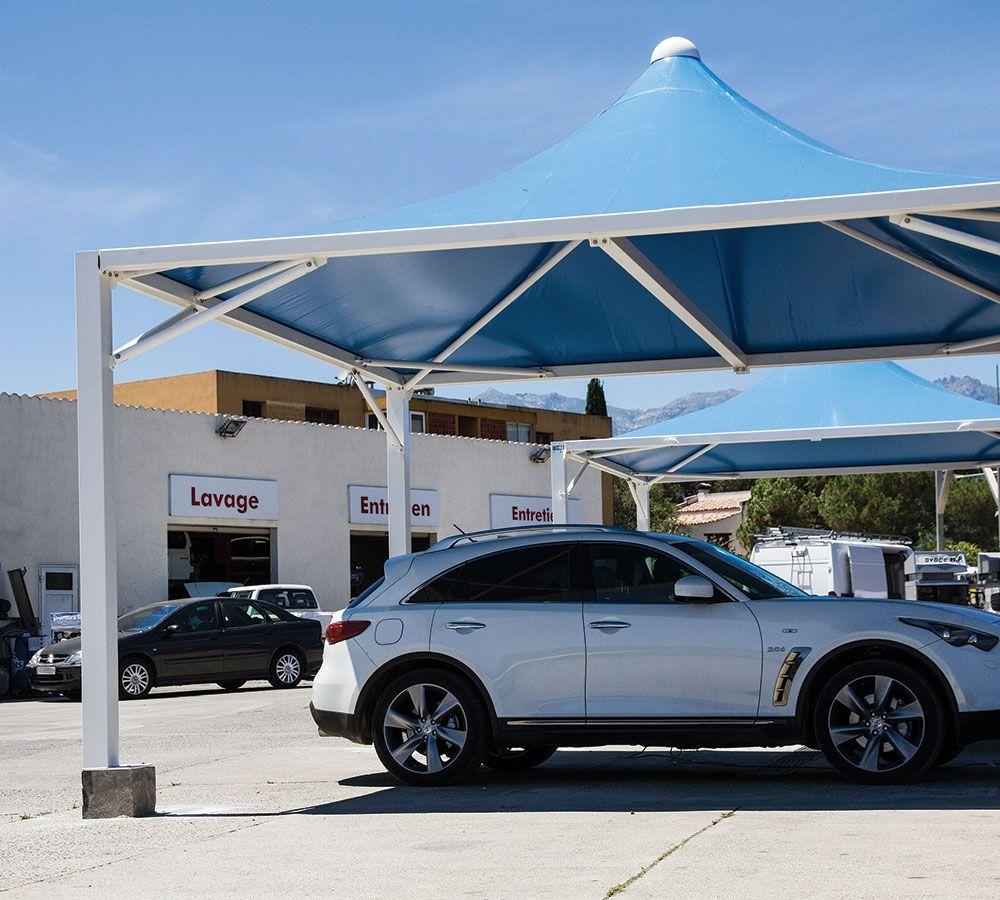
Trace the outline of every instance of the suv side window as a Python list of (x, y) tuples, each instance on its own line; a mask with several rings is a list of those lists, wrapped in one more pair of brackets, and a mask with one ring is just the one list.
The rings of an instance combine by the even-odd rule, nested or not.
[(481, 602), (549, 602), (557, 600), (579, 600), (579, 589), (574, 576), (575, 544), (561, 544), (519, 548), (489, 555), (471, 561), (443, 575), (420, 590), (411, 598), (413, 602), (453, 602), (458, 601)]
[(677, 580), (686, 575), (697, 574), (674, 558), (645, 547), (624, 544), (588, 544), (593, 583), (596, 599), (601, 602), (644, 603), (662, 603), (675, 601), (673, 587)]

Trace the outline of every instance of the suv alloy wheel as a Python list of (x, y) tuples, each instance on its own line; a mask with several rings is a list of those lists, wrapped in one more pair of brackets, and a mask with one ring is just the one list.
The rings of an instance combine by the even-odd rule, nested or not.
[(440, 785), (452, 783), (480, 767), (486, 754), (488, 727), (487, 717), (482, 700), (466, 680), (446, 671), (425, 668), (397, 678), (382, 691), (375, 708), (372, 727), (374, 745), (380, 759), (389, 772), (401, 780), (414, 785)]
[(820, 692), (815, 709), (814, 728), (820, 748), (832, 766), (852, 781), (873, 784), (900, 783), (914, 779), (925, 773), (939, 759), (946, 736), (945, 710), (937, 692), (926, 677), (907, 665), (890, 660), (872, 659), (850, 665), (833, 676)]

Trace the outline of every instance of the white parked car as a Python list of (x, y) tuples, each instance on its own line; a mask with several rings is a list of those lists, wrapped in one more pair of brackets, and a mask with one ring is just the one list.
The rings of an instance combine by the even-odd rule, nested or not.
[(599, 526), (562, 526), (460, 536), (440, 542), (426, 552), (389, 559), (384, 575), (327, 627), (323, 664), (313, 683), (311, 709), (321, 733), (373, 744), (387, 770), (414, 785), (451, 783), (485, 763), (498, 768), (528, 767), (544, 761), (559, 747), (617, 744), (686, 747), (779, 746), (800, 743), (820, 748), (837, 771), (861, 783), (899, 782), (916, 777), (955, 755), (966, 743), (1000, 734), (1000, 618), (982, 611), (921, 602), (809, 596), (773, 575), (709, 543), (678, 536), (639, 533)]
[(306, 585), (276, 584), (232, 587), (225, 592), (230, 596), (247, 600), (259, 599), (284, 609), (301, 618), (313, 619), (320, 622), (323, 629), (327, 626), (335, 614), (334, 612), (321, 610), (317, 602), (312, 588)]

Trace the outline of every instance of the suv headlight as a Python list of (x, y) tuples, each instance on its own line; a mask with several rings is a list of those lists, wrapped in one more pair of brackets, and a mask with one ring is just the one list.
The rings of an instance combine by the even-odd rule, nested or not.
[(999, 636), (964, 627), (941, 622), (913, 618), (901, 617), (900, 621), (905, 624), (930, 631), (946, 642), (956, 647), (971, 646), (984, 651), (992, 650), (1000, 640)]

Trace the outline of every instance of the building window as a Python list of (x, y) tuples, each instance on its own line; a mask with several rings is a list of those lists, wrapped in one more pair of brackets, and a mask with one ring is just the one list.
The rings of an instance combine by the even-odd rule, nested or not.
[(511, 442), (530, 443), (532, 439), (532, 429), (530, 424), (511, 422), (507, 422), (506, 426), (507, 440)]
[(337, 425), (340, 421), (338, 409), (325, 408), (309, 406), (306, 406), (304, 413), (305, 421), (315, 423), (333, 425)]
[[(410, 416), (411, 426), (411, 433), (425, 433), (425, 414), (422, 412), (411, 412)], [(374, 413), (366, 412), (366, 428), (378, 431), (381, 427)]]
[(242, 415), (246, 417), (263, 418), (263, 401), (247, 400), (242, 400)]
[(553, 433), (547, 432), (539, 432), (536, 433), (535, 443), (547, 445), (552, 443), (553, 437)]

